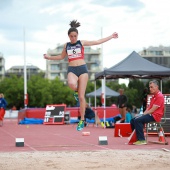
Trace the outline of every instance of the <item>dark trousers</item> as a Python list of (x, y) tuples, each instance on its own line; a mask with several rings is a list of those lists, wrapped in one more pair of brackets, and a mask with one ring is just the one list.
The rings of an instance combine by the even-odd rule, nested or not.
[(131, 120), (130, 122), (132, 131), (135, 129), (136, 130), (137, 140), (145, 140), (144, 133), (144, 131), (143, 131), (145, 123), (147, 123), (155, 121), (155, 120), (152, 115), (148, 114), (144, 115), (143, 115), (139, 117), (136, 117), (132, 119)]

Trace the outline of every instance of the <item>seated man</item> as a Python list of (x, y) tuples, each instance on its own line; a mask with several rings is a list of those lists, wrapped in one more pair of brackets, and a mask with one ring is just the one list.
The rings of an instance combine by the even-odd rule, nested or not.
[(162, 93), (159, 90), (158, 82), (155, 80), (151, 81), (150, 80), (149, 85), (150, 93), (154, 95), (152, 96), (149, 107), (147, 108), (143, 114), (136, 117), (132, 119), (131, 120), (131, 127), (133, 132), (134, 128), (136, 131), (137, 141), (132, 144), (136, 145), (141, 145), (146, 144), (145, 137), (144, 138), (144, 133), (143, 128), (144, 130), (144, 125), (145, 123), (154, 122), (152, 121), (160, 122), (162, 117), (164, 113), (164, 97)]

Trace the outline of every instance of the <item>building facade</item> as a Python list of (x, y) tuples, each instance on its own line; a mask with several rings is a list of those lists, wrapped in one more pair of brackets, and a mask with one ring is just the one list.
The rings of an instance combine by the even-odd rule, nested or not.
[(170, 68), (170, 46), (168, 47), (162, 46), (156, 47), (150, 46), (149, 48), (145, 48), (141, 51), (139, 53), (141, 56), (148, 60), (152, 62), (163, 66), (168, 67)]
[[(5, 75), (6, 77), (10, 77), (12, 75), (16, 75), (18, 77), (24, 76), (24, 66), (12, 66), (11, 68), (6, 71)], [(30, 65), (28, 66), (27, 64), (26, 68), (27, 72), (27, 79), (31, 79), (29, 78), (33, 75), (39, 74), (37, 73), (44, 72), (37, 67), (37, 66)]]
[(0, 51), (0, 80), (2, 80), (4, 78), (5, 74), (5, 60), (2, 53)]
[[(56, 78), (57, 77), (62, 81), (67, 82), (67, 74), (68, 62), (68, 58), (66, 57), (62, 60), (46, 60), (46, 78), (50, 79), (51, 80)], [(89, 80), (94, 80), (95, 73), (101, 71), (102, 67), (101, 49), (100, 48), (96, 49), (95, 50), (90, 47), (86, 47), (85, 45), (84, 50), (85, 57), (84, 58), (88, 68), (89, 74)], [(54, 49), (49, 49), (47, 52), (47, 54), (52, 56), (59, 55), (60, 55), (63, 49), (64, 45), (59, 45)]]

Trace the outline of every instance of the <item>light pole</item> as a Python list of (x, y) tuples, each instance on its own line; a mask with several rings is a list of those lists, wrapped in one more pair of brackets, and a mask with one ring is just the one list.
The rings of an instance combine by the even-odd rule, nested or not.
[(28, 80), (30, 80), (31, 74), (31, 69), (32, 63), (27, 63), (27, 66), (26, 64), (28, 71), (27, 69), (28, 75)]
[(25, 26), (23, 29), (23, 35), (24, 39), (23, 37), (24, 41), (24, 107), (27, 108), (28, 102), (27, 87), (27, 73), (26, 58), (26, 51), (25, 36)]
[[(103, 80), (102, 78), (102, 89), (101, 100), (102, 106), (104, 110), (104, 117), (103, 115), (104, 122), (104, 126), (105, 124), (106, 116), (105, 105), (106, 107), (106, 102), (105, 87), (105, 83), (106, 79), (105, 81), (105, 75)], [(104, 61), (103, 56), (103, 44), (101, 44), (101, 48), (102, 62), (102, 69), (104, 72), (104, 62), (103, 59)], [(101, 38), (103, 38), (103, 29), (101, 26)]]

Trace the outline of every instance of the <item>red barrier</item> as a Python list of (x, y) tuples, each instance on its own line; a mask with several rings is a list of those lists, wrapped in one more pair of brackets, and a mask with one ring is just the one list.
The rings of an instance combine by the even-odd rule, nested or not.
[[(114, 117), (115, 116), (119, 114), (119, 109), (118, 108), (110, 107), (106, 107), (105, 110), (106, 118)], [(99, 118), (103, 118), (104, 116), (104, 108), (102, 107), (96, 107), (96, 110)], [(94, 107), (93, 110), (95, 110)]]
[[(26, 108), (28, 109), (23, 109), (18, 112), (18, 122), (24, 119), (25, 117), (30, 118), (37, 118), (44, 119), (45, 114), (46, 110), (45, 108)], [(106, 118), (117, 116), (115, 115), (119, 114), (119, 112), (118, 108), (112, 107), (107, 107), (105, 108)], [(75, 118), (76, 117), (80, 116), (79, 107), (66, 107), (66, 111), (69, 111), (70, 113), (70, 118), (73, 117)], [(104, 116), (104, 108), (102, 107), (96, 107), (96, 110), (99, 118), (103, 118)], [(95, 110), (95, 108), (91, 108), (94, 110)]]
[(45, 108), (26, 108), (28, 109), (23, 109), (18, 112), (18, 122), (19, 122), (25, 118), (25, 117), (30, 118), (35, 118), (44, 119), (45, 113)]

